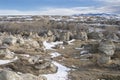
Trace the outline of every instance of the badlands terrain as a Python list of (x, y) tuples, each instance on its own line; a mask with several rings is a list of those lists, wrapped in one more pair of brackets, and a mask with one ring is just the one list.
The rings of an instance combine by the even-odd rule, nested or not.
[(0, 16), (0, 80), (120, 80), (120, 16), (116, 15), (104, 14), (80, 14), (82, 15), (62, 16), (34, 16), (30, 15), (26, 16)]

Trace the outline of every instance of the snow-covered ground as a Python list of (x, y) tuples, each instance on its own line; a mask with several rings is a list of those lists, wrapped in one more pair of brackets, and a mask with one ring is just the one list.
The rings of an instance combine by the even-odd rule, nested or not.
[(79, 50), (83, 50), (85, 48), (79, 48), (77, 47), (74, 49)]
[(7, 60), (0, 60), (0, 65), (9, 64), (7, 63), (13, 62), (19, 58), (17, 57), (13, 58), (15, 59)]
[(48, 74), (42, 75), (48, 78), (46, 79), (48, 80), (68, 80), (68, 75), (67, 77), (68, 73), (68, 72), (70, 69), (58, 63), (53, 61), (53, 65), (54, 63), (58, 68), (58, 69), (57, 73), (52, 74)]
[(30, 57), (30, 55), (28, 54), (18, 54), (21, 56), (26, 57)]
[(75, 39), (73, 39), (67, 42), (70, 44), (75, 41)]
[(106, 30), (99, 28), (95, 28), (94, 30), (94, 27), (90, 27), (89, 30), (89, 32), (94, 32), (95, 29), (95, 32), (102, 32)]
[[(54, 42), (50, 42), (44, 41), (43, 44), (45, 47), (45, 49), (54, 49), (51, 47), (54, 47), (59, 44), (63, 44), (63, 42), (61, 41)], [(67, 42), (70, 44), (75, 41), (75, 39), (73, 39)], [(63, 48), (64, 48), (64, 47), (63, 46)]]
[(43, 44), (45, 47), (45, 49), (52, 49), (52, 47), (54, 47), (59, 44), (63, 44), (63, 42), (52, 42), (48, 43), (47, 41), (44, 41)]
[(50, 54), (52, 58), (60, 56), (61, 54), (57, 52), (52, 53)]
[(80, 53), (80, 55), (86, 54), (90, 53), (86, 50), (82, 50)]

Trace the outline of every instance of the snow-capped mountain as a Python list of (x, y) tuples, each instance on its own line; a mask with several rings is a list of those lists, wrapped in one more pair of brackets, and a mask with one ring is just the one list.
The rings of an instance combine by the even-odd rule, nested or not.
[(115, 14), (105, 13), (90, 13), (86, 14), (75, 14), (72, 16), (91, 16), (100, 17), (104, 17), (110, 19), (120, 19), (120, 15), (119, 14)]

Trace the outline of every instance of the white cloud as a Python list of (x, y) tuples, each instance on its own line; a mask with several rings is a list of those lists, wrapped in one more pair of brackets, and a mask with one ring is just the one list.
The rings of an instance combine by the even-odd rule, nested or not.
[(50, 8), (44, 11), (41, 11), (41, 14), (44, 14), (57, 15), (55, 14), (60, 15), (69, 15), (74, 14), (87, 13), (98, 13), (99, 11), (95, 9), (93, 8), (95, 7), (75, 7), (73, 8)]
[(25, 11), (13, 10), (0, 10), (0, 15), (32, 15), (32, 14), (34, 15), (39, 12), (37, 11)]
[(120, 15), (120, 5), (113, 5), (111, 6), (107, 6), (102, 9), (109, 11), (116, 13), (119, 13)]
[(104, 10), (102, 11), (106, 11), (104, 12), (108, 11), (106, 12), (118, 13), (120, 14), (120, 0), (94, 0), (96, 1), (100, 1), (100, 3), (102, 3), (104, 7), (100, 7)]
[(109, 13), (120, 12), (119, 8), (120, 6), (106, 6), (102, 7), (97, 7), (99, 8), (95, 7), (80, 7), (66, 8), (47, 8), (43, 10), (29, 11), (25, 11), (11, 10), (0, 10), (0, 15), (66, 15), (79, 14), (84, 13), (82, 14), (89, 13)]

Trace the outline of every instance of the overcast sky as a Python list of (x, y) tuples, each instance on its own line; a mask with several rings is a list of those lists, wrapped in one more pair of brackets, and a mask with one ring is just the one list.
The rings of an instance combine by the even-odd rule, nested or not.
[(68, 15), (84, 13), (111, 13), (120, 14), (120, 0), (0, 0), (0, 15)]

